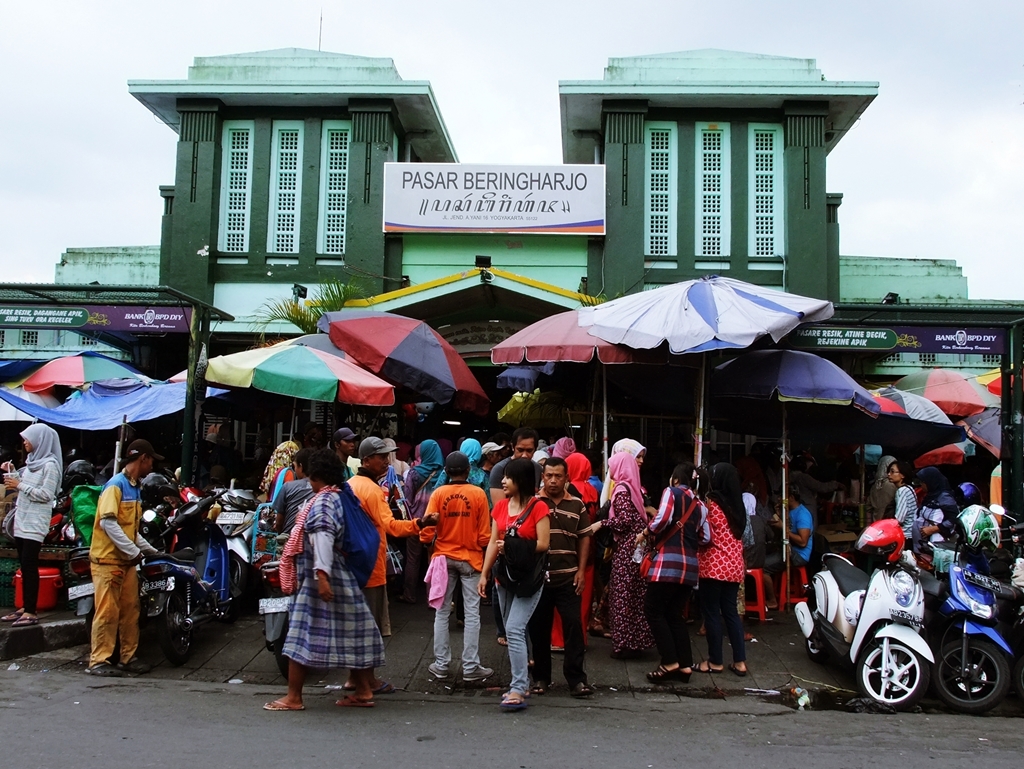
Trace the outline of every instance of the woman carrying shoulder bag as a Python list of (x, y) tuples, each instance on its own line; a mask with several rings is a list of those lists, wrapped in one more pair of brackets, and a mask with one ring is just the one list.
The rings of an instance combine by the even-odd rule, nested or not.
[[(546, 556), (550, 540), (549, 507), (536, 499), (536, 476), (533, 463), (529, 458), (512, 459), (505, 468), (502, 484), (505, 497), (496, 503), (492, 512), (491, 533), (478, 586), (478, 593), (485, 598), (491, 569), (495, 568), (495, 590), (503, 616), (512, 677), (509, 691), (504, 695), (500, 707), (505, 710), (521, 710), (527, 707), (526, 697), (529, 688), (528, 655), (526, 636), (528, 623), (540, 599), (543, 588)], [(533, 560), (528, 559), (532, 550)]]
[(676, 467), (664, 492), (656, 515), (647, 528), (636, 537), (636, 544), (651, 543), (651, 549), (641, 563), (641, 571), (648, 583), (644, 604), (644, 611), (651, 628), (661, 659), (659, 667), (645, 676), (652, 683), (658, 684), (670, 681), (688, 682), (692, 673), (692, 651), (683, 611), (698, 580), (698, 547), (710, 543), (711, 532), (707, 522), (707, 509), (694, 493), (699, 487), (698, 475), (692, 463), (684, 462)]
[(5, 474), (4, 483), (6, 488), (19, 491), (16, 506), (9, 514), (14, 516), (14, 534), (23, 580), (23, 608), (3, 617), (2, 621), (12, 623), (12, 627), (22, 627), (37, 624), (38, 618), (36, 613), (39, 588), (39, 552), (48, 532), (54, 504), (61, 481), (62, 471), (61, 447), (59, 437), (51, 427), (37, 423), (29, 426), (21, 434), (27, 456), (26, 466), (19, 475), (8, 461), (3, 468)]

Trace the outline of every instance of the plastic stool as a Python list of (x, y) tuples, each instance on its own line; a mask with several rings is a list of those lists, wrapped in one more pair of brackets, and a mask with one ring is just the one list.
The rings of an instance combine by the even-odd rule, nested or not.
[(803, 586), (809, 583), (808, 574), (805, 566), (793, 567), (797, 578), (791, 592), (788, 580), (788, 569), (774, 576), (779, 611), (785, 610), (786, 606), (798, 603), (805, 603), (807, 599)]
[(761, 622), (765, 622), (767, 609), (765, 600), (763, 579), (764, 575), (763, 569), (750, 569), (746, 571), (746, 576), (754, 581), (754, 591), (755, 599), (752, 603), (750, 599), (750, 592), (746, 593), (745, 609), (747, 613), (756, 613)]

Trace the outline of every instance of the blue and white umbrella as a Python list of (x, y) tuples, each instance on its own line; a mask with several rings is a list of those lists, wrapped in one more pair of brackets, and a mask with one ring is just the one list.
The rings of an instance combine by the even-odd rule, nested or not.
[(762, 336), (769, 335), (776, 342), (802, 323), (821, 321), (833, 316), (834, 309), (831, 302), (796, 295), (728, 278), (713, 275), (623, 297), (600, 305), (578, 310), (579, 326), (588, 328), (589, 334), (605, 341), (638, 349), (656, 348), (667, 341), (672, 354), (697, 353), (713, 350), (747, 348)]

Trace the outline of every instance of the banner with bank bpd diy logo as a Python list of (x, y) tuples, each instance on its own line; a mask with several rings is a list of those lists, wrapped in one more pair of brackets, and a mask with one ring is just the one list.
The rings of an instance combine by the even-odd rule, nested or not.
[(383, 227), (385, 232), (490, 233), (530, 233), (603, 235), (605, 231), (605, 178), (603, 165), (514, 166), (414, 163), (386, 163), (384, 174), (384, 207)]

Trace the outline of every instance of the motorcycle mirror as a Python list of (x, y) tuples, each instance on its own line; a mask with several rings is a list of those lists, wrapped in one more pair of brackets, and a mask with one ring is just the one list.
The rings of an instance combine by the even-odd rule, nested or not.
[(157, 518), (157, 515), (155, 511), (151, 510), (146, 510), (142, 516), (142, 520), (148, 523), (154, 522)]
[(1005, 515), (1005, 510), (1002, 505), (998, 504), (992, 504), (989, 509), (993, 513), (997, 515), (1001, 516)]

